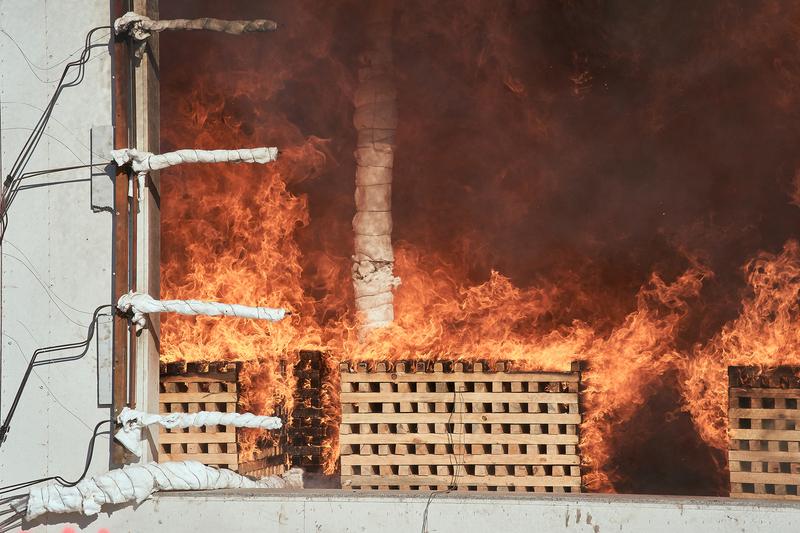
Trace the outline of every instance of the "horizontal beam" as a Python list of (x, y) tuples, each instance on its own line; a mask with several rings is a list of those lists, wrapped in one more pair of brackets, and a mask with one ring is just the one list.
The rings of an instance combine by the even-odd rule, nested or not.
[(163, 404), (168, 403), (237, 403), (237, 393), (231, 392), (202, 392), (190, 393), (161, 393), (159, 396), (159, 403)]
[(235, 431), (225, 431), (227, 432), (207, 433), (203, 432), (185, 433), (161, 433), (158, 438), (160, 444), (203, 443), (236, 443), (236, 435)]
[(579, 424), (581, 420), (580, 414), (557, 413), (471, 413), (453, 412), (451, 413), (344, 413), (341, 420), (341, 424), (375, 424), (379, 423), (396, 424), (406, 423), (411, 424), (438, 423), (444, 424), (448, 423), (459, 424), (463, 423), (476, 424), (519, 424), (523, 425), (536, 424)]
[(346, 383), (375, 382), (504, 382), (563, 382), (578, 383), (579, 375), (575, 373), (523, 373), (489, 372), (485, 373), (477, 372), (473, 373), (461, 372), (430, 372), (408, 373), (384, 372), (363, 372), (351, 373), (341, 373), (341, 382)]
[(474, 402), (491, 403), (505, 402), (514, 403), (553, 403), (578, 404), (578, 393), (516, 393), (510, 392), (506, 393), (490, 392), (483, 393), (469, 392), (458, 393), (448, 392), (424, 392), (416, 393), (408, 392), (404, 393), (394, 392), (343, 392), (340, 396), (341, 403), (389, 403), (412, 402), (447, 403), (470, 403)]
[(559, 445), (578, 445), (578, 435), (556, 434), (434, 434), (408, 433), (406, 434), (344, 434), (340, 436), (340, 444), (346, 445), (377, 444), (492, 444)]
[(356, 486), (416, 485), (447, 485), (454, 483), (460, 486), (468, 485), (487, 486), (526, 487), (544, 487), (548, 486), (567, 487), (580, 487), (582, 479), (578, 476), (475, 476), (465, 475), (461, 476), (415, 475), (361, 475), (346, 476), (342, 475), (342, 486)]
[(341, 455), (341, 462), (343, 466), (398, 465), (496, 465), (536, 466), (543, 465), (576, 466), (580, 464), (580, 458), (576, 455), (504, 454), (466, 454), (462, 455), (446, 454), (440, 455), (436, 454), (410, 455)]

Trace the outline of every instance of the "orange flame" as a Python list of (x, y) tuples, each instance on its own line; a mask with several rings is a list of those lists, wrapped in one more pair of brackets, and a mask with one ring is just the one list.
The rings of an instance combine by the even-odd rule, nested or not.
[[(613, 248), (626, 237), (593, 234), (584, 227), (603, 220), (616, 232), (637, 200), (646, 199), (645, 212), (629, 224), (646, 223), (645, 239), (676, 220), (682, 197), (655, 204), (650, 196), (669, 196), (674, 170), (672, 158), (632, 160), (608, 147), (617, 142), (636, 151), (655, 152), (652, 144), (665, 142), (681, 156), (689, 181), (707, 172), (717, 180), (739, 162), (722, 142), (723, 157), (706, 168), (690, 157), (697, 146), (683, 146), (681, 124), (694, 122), (697, 109), (723, 98), (732, 110), (745, 107), (729, 91), (694, 87), (714, 64), (745, 69), (742, 51), (756, 48), (765, 19), (798, 20), (765, 8), (754, 25), (747, 10), (721, 11), (721, 24), (732, 24), (731, 39), (692, 38), (694, 62), (679, 61), (648, 73), (646, 57), (683, 58), (680, 53), (657, 54), (637, 32), (595, 30), (602, 13), (571, 3), (408, 2), (398, 15), (397, 60), (400, 112), (395, 193), (396, 274), (403, 279), (395, 298), (395, 323), (360, 343), (352, 317), (350, 271), (353, 164), (352, 97), (359, 44), (356, 35), (361, 15), (357, 6), (299, 1), (270, 3), (274, 13), (253, 12), (286, 23), (280, 32), (266, 36), (162, 35), (163, 71), (163, 148), (227, 148), (274, 145), (282, 150), (277, 164), (178, 167), (162, 172), (162, 295), (288, 308), (296, 314), (281, 323), (169, 316), (162, 317), (162, 360), (243, 360), (241, 409), (270, 415), (281, 405), (291, 410), (295, 382), (290, 369), (300, 349), (324, 350), (329, 379), (320, 391), (332, 432), (323, 450), (327, 473), (334, 473), (338, 454), (338, 363), (342, 360), (439, 359), (509, 361), (518, 369), (564, 371), (576, 360), (585, 362), (581, 446), (590, 490), (614, 491), (625, 477), (616, 454), (622, 440), (636, 444), (644, 437), (636, 432), (623, 432), (656, 393), (677, 380), (682, 400), (666, 416), (690, 418), (703, 440), (716, 450), (726, 450), (726, 366), (734, 364), (769, 366), (800, 363), (800, 245), (789, 240), (780, 254), (761, 253), (744, 267), (750, 290), (736, 319), (688, 342), (684, 336), (697, 298), (710, 283), (712, 259), (677, 254), (680, 268), (614, 262), (626, 255), (613, 250), (614, 281), (595, 265), (602, 238)], [(534, 254), (517, 254), (516, 233), (536, 231), (574, 216), (603, 192), (616, 203), (578, 224), (530, 240), (549, 257), (521, 268), (501, 268), (485, 250), (486, 234), (504, 241), (497, 249), (529, 260)], [(780, 80), (794, 75), (789, 66), (776, 65), (777, 77), (763, 76), (779, 94), (778, 108), (791, 110), (796, 89)], [(547, 35), (551, 20), (576, 29), (575, 48)], [(586, 27), (617, 44), (604, 56), (590, 49), (595, 36), (577, 35)], [(480, 224), (460, 224), (462, 213), (482, 212), (484, 201), (500, 208)], [(665, 234), (689, 243), (704, 217)], [(624, 118), (617, 111), (630, 101), (629, 87), (635, 87), (642, 103)], [(241, 452), (251, 456), (263, 435), (245, 432)], [(776, 41), (760, 51), (771, 57), (784, 48), (785, 33), (775, 32)], [(649, 18), (640, 31), (656, 31), (661, 14), (644, 11)], [(214, 15), (241, 18), (259, 2)], [(632, 187), (644, 167), (653, 167), (654, 180)], [(541, 208), (567, 213), (538, 219), (531, 213)], [(581, 235), (573, 244), (557, 242), (568, 231)], [(431, 54), (431, 64), (418, 59), (422, 48)], [(206, 9), (227, 9), (211, 2), (196, 2)], [(189, 2), (176, 2), (185, 11), (174, 15), (189, 16)], [(643, 255), (659, 247), (646, 245), (637, 251)], [(540, 41), (554, 41), (553, 49), (540, 48)], [(680, 103), (675, 126), (671, 104)], [(422, 184), (425, 194), (407, 195)], [(554, 153), (547, 163), (536, 159)]]

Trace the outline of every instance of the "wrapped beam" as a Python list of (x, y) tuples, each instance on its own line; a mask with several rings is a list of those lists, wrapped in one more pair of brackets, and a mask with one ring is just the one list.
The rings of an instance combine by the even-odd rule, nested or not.
[(195, 413), (181, 413), (155, 414), (143, 412), (125, 407), (117, 418), (122, 427), (114, 436), (127, 449), (138, 456), (140, 446), (142, 428), (149, 425), (158, 424), (168, 429), (211, 426), (218, 425), (270, 430), (280, 429), (283, 425), (281, 418), (266, 416), (260, 416), (249, 413), (229, 413), (202, 411)]
[(392, 2), (376, 2), (371, 5), (367, 26), (367, 48), (362, 55), (358, 74), (359, 82), (354, 98), (355, 108), (353, 122), (358, 134), (355, 156), (357, 166), (355, 198), (356, 214), (353, 220), (354, 238), (354, 251), (352, 271), (356, 306), (360, 324), (359, 334), (363, 337), (372, 329), (388, 325), (394, 320), (393, 301), (393, 290), (401, 281), (393, 275), (394, 260), (391, 237), (392, 228), (391, 201), (392, 172), (397, 121), (396, 91), (394, 82), (391, 40)]
[(250, 20), (224, 20), (212, 18), (157, 20), (153, 20), (148, 17), (133, 12), (129, 12), (114, 21), (114, 29), (116, 34), (128, 33), (134, 40), (140, 43), (136, 52), (137, 57), (142, 57), (143, 50), (147, 40), (153, 33), (161, 32), (167, 30), (204, 30), (220, 32), (236, 35), (255, 32), (271, 32), (278, 29), (278, 24), (271, 20), (262, 19)]
[(111, 504), (140, 503), (157, 491), (226, 489), (233, 488), (302, 488), (303, 484), (301, 469), (291, 469), (282, 476), (270, 476), (256, 481), (226, 469), (216, 469), (194, 461), (177, 462), (138, 464), (129, 465), (80, 482), (76, 486), (68, 487), (53, 483), (31, 489), (26, 500), (19, 504), (12, 504), (18, 512), (25, 512), (26, 519), (30, 520), (47, 513), (60, 513), (79, 512), (85, 515), (95, 515), (99, 513), (103, 505)]
[(275, 147), (259, 147), (230, 150), (207, 150), (183, 149), (162, 154), (155, 154), (130, 148), (115, 150), (111, 152), (113, 158), (117, 165), (121, 166), (130, 164), (133, 171), (139, 173), (145, 173), (181, 164), (242, 162), (263, 164), (276, 161), (279, 150)]
[(254, 307), (235, 304), (189, 300), (157, 300), (146, 294), (132, 291), (120, 297), (117, 304), (117, 309), (123, 313), (132, 313), (132, 320), (137, 326), (137, 331), (145, 328), (147, 323), (145, 314), (152, 313), (162, 313), (169, 312), (187, 315), (228, 316), (273, 321), (280, 321), (291, 313), (285, 309), (279, 308)]

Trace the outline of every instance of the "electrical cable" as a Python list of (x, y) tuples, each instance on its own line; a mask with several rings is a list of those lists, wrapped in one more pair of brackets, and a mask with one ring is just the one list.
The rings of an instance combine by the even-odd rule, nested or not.
[[(428, 522), (429, 510), (433, 500), (437, 496), (441, 494), (448, 494), (457, 488), (458, 472), (460, 467), (463, 467), (465, 463), (460, 462), (456, 459), (455, 446), (453, 439), (453, 426), (452, 422), (458, 400), (457, 395), (460, 395), (462, 405), (463, 403), (463, 394), (464, 390), (459, 390), (456, 383), (453, 392), (453, 402), (446, 425), (447, 429), (446, 435), (447, 435), (448, 444), (451, 448), (452, 452), (451, 457), (451, 466), (452, 470), (451, 479), (447, 489), (443, 490), (438, 490), (431, 492), (424, 509), (421, 533), (428, 533)], [(465, 440), (461, 443), (461, 447), (465, 445)]]
[[(70, 62), (66, 65), (52, 96), (39, 119), (14, 162), (10, 171), (3, 183), (2, 197), (0, 201), (0, 243), (1, 243), (8, 225), (8, 211), (10, 204), (19, 188), (19, 181), (42, 137), (62, 91), (67, 88), (77, 86), (84, 80), (85, 72), (85, 66), (88, 62), (93, 48), (107, 46), (103, 44), (98, 44), (91, 42), (95, 32), (105, 29), (111, 30), (111, 26), (100, 26), (92, 29), (88, 32), (79, 58)], [(73, 78), (67, 79), (76, 67)]]
[[(83, 358), (87, 353), (96, 328), (97, 322), (101, 311), (108, 308), (113, 308), (108, 304), (99, 306), (94, 312), (91, 323), (89, 325), (86, 340), (78, 342), (67, 343), (38, 349), (34, 352), (30, 359), (24, 375), (15, 396), (10, 409), (4, 421), (0, 427), (0, 447), (4, 443), (10, 429), (10, 424), (28, 381), (32, 372), (35, 367), (64, 362), (74, 361)], [(80, 348), (80, 352), (72, 355), (50, 358), (42, 361), (36, 360), (40, 355), (64, 351)]]
[(45, 175), (53, 174), (66, 171), (97, 167), (105, 167), (111, 164), (110, 162), (101, 163), (78, 165), (36, 171), (25, 173), (15, 180), (13, 186), (8, 188), (3, 197), (3, 204), (7, 212), (16, 197), (21, 187), (21, 182), (24, 180)]
[(97, 423), (93, 431), (89, 444), (83, 471), (75, 481), (69, 481), (60, 476), (51, 476), (0, 487), (0, 496), (14, 491), (23, 489), (33, 485), (53, 480), (65, 487), (71, 487), (75, 486), (83, 480), (86, 476), (90, 467), (94, 452), (95, 443), (98, 436), (104, 434), (111, 434), (110, 430), (102, 432), (98, 431), (103, 425), (112, 423), (112, 419), (106, 419)]

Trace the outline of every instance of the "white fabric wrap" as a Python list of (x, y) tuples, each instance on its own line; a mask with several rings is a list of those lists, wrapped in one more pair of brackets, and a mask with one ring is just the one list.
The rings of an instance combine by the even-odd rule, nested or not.
[(111, 150), (111, 154), (118, 167), (130, 163), (133, 170), (138, 173), (145, 173), (166, 168), (180, 164), (199, 163), (214, 163), (237, 162), (265, 164), (277, 160), (278, 152), (277, 147), (259, 147), (230, 150), (206, 150), (184, 149), (162, 154), (155, 154), (130, 148), (115, 150)]
[(136, 455), (140, 456), (141, 429), (146, 426), (157, 424), (169, 429), (220, 425), (270, 430), (280, 429), (283, 421), (278, 417), (260, 416), (249, 413), (229, 413), (201, 411), (196, 413), (187, 413), (153, 414), (124, 407), (116, 420), (123, 426), (115, 435), (116, 439), (127, 449)]
[(232, 34), (239, 34), (255, 32), (266, 32), (278, 30), (278, 24), (273, 21), (264, 19), (246, 20), (226, 20), (211, 18), (161, 20), (153, 20), (146, 16), (133, 12), (129, 12), (115, 20), (114, 25), (115, 34), (128, 33), (136, 40), (142, 41), (150, 37), (152, 32), (159, 32), (167, 30), (205, 30), (222, 32)]
[(287, 314), (287, 310), (280, 308), (252, 307), (243, 305), (191, 300), (156, 300), (147, 294), (132, 291), (120, 297), (116, 307), (123, 313), (133, 310), (133, 322), (137, 325), (137, 330), (143, 330), (146, 326), (145, 314), (170, 312), (187, 315), (226, 316), (274, 321), (281, 321)]
[(221, 32), (235, 35), (254, 32), (268, 32), (277, 30), (279, 26), (276, 22), (264, 19), (248, 20), (225, 20), (210, 18), (162, 20), (154, 20), (134, 12), (129, 12), (114, 21), (115, 34), (128, 33), (138, 44), (135, 51), (135, 56), (142, 59), (147, 40), (153, 32), (159, 32), (167, 30), (205, 30)]
[(301, 469), (291, 469), (281, 476), (269, 476), (256, 481), (229, 470), (209, 467), (195, 461), (172, 462), (128, 465), (91, 479), (85, 479), (72, 488), (53, 483), (31, 489), (26, 502), (12, 505), (18, 511), (25, 511), (27, 520), (31, 520), (48, 512), (57, 513), (80, 512), (86, 515), (96, 515), (104, 504), (118, 504), (132, 502), (140, 503), (157, 491), (230, 489), (228, 488), (302, 488), (303, 484)]

